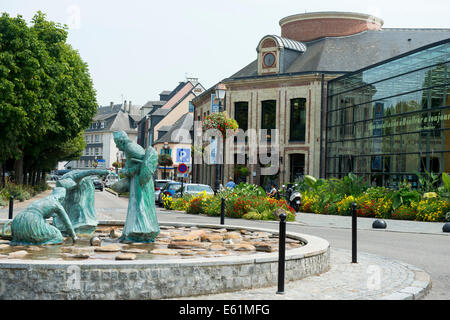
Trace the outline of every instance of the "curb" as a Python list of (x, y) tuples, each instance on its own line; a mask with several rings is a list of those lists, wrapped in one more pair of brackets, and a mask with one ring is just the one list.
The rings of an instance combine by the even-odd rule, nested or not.
[(414, 274), (414, 280), (411, 285), (381, 298), (383, 300), (420, 300), (424, 298), (428, 294), (432, 287), (432, 283), (431, 278), (426, 272), (418, 268), (411, 265), (403, 264), (406, 267), (411, 270)]

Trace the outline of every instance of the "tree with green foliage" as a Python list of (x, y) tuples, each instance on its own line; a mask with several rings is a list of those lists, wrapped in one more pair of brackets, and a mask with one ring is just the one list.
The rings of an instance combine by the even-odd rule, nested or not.
[(20, 15), (14, 19), (4, 12), (0, 18), (0, 115), (0, 150), (0, 164), (10, 159), (15, 159), (16, 182), (23, 183), (24, 169), (29, 173), (47, 171), (55, 167), (57, 161), (77, 159), (85, 145), (81, 134), (89, 125), (97, 109), (96, 96), (87, 65), (81, 58), (78, 52), (67, 43), (67, 26), (46, 20), (46, 15), (39, 11), (33, 18), (29, 27)]

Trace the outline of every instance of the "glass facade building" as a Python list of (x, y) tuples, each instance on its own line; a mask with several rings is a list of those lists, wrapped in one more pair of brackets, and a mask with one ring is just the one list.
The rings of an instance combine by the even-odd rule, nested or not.
[(418, 49), (332, 80), (328, 84), (328, 95), (326, 121), (326, 158), (325, 167), (326, 177), (342, 177), (350, 172), (367, 177), (373, 184), (395, 187), (401, 182), (406, 180), (417, 186), (417, 172), (450, 172), (450, 38)]

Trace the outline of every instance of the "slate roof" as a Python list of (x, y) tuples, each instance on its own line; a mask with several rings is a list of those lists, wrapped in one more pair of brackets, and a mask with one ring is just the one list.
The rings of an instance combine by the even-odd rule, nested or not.
[(193, 130), (193, 117), (192, 113), (187, 113), (179, 119), (171, 126), (165, 126), (165, 129), (169, 129), (163, 136), (155, 141), (154, 144), (167, 142), (170, 143), (192, 143), (192, 138), (189, 132)]
[(171, 110), (172, 109), (166, 109), (160, 108), (151, 113), (152, 116), (164, 116), (168, 114)]
[[(303, 43), (306, 45), (306, 51), (302, 52), (298, 52), (298, 57), (294, 59), (290, 65), (285, 67), (285, 74), (308, 72), (319, 72), (342, 73), (354, 71), (376, 63), (382, 61), (435, 42), (450, 38), (450, 29), (421, 29), (385, 28), (380, 30), (369, 30), (354, 35), (339, 37), (327, 37)], [(230, 80), (242, 78), (247, 78), (258, 77), (257, 69), (257, 60), (255, 60), (225, 80)]]
[[(286, 38), (275, 35), (271, 35), (269, 36), (273, 38), (276, 40), (278, 48), (289, 49), (295, 51), (302, 52), (306, 51), (307, 48), (305, 44), (301, 42)], [(264, 39), (266, 38), (264, 37), (263, 37), (260, 42)], [(259, 47), (259, 43), (257, 47), (258, 49)]]
[[(105, 121), (105, 127), (101, 128), (93, 129), (96, 131), (108, 131), (123, 130), (126, 132), (136, 132), (136, 124), (141, 118), (139, 111), (139, 107), (135, 106), (131, 106), (131, 114), (123, 111), (123, 104), (115, 104), (117, 105), (99, 107), (97, 110), (97, 114), (93, 118), (93, 122), (100, 121)], [(90, 128), (85, 131), (92, 131)]]
[(161, 106), (165, 104), (168, 101), (164, 101), (159, 100), (155, 101), (149, 101), (141, 107), (144, 108), (152, 108), (157, 106)]

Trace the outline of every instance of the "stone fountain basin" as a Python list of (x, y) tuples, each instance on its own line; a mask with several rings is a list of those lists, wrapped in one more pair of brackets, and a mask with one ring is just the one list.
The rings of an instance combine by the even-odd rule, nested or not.
[[(172, 257), (152, 259), (138, 259), (131, 261), (116, 261), (105, 255), (105, 259), (70, 260), (0, 259), (0, 299), (83, 299), (160, 299), (210, 294), (276, 285), (278, 269), (278, 252), (251, 252), (253, 253), (211, 257)], [(309, 235), (287, 232), (287, 238), (301, 241), (303, 246), (286, 250), (285, 281), (291, 281), (326, 272), (330, 266), (330, 258), (329, 243), (324, 239)], [(265, 232), (277, 234), (274, 230), (224, 225), (179, 223), (160, 223), (161, 226), (209, 228), (213, 229), (242, 230)], [(101, 221), (99, 225), (117, 226), (124, 225), (119, 221)]]

